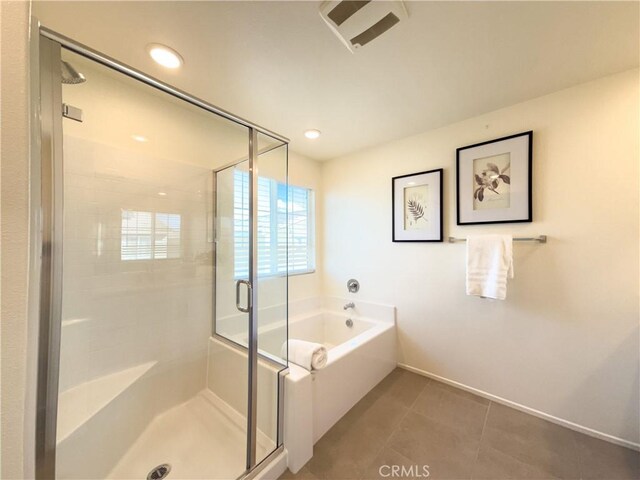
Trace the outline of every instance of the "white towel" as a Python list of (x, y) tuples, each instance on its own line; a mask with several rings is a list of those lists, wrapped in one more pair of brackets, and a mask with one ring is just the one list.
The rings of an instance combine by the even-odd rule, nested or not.
[[(288, 339), (288, 360), (310, 371), (324, 368), (327, 363), (327, 349), (321, 344), (295, 339)], [(282, 357), (286, 356), (286, 349), (287, 343), (285, 342), (282, 347)]]
[(506, 299), (507, 285), (507, 278), (513, 278), (514, 274), (513, 267), (512, 242), (512, 235), (479, 235), (467, 237), (467, 262), (466, 289), (467, 295), (473, 295), (502, 300)]

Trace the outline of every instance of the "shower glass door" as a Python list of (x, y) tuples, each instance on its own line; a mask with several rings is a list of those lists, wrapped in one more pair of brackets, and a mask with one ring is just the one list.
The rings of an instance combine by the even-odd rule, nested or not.
[(275, 361), (286, 364), (287, 358), (287, 317), (288, 265), (289, 193), (287, 173), (287, 144), (263, 134), (258, 134), (258, 167), (257, 238), (258, 298), (257, 306), (258, 314), (258, 348), (262, 355)]
[(287, 245), (288, 217), (287, 146), (280, 141), (263, 134), (257, 134), (257, 166), (258, 178), (256, 218), (257, 288), (257, 298), (256, 313), (257, 317), (256, 340), (259, 356), (257, 364), (257, 413), (256, 462), (262, 461), (279, 444), (278, 433), (278, 403), (281, 393), (279, 372), (285, 368), (287, 361), (287, 327), (288, 251)]
[[(44, 447), (37, 460), (45, 478), (105, 479), (159, 478), (170, 471), (170, 479), (230, 479), (240, 477), (281, 445), (278, 409), (282, 401), (280, 372), (286, 361), (286, 259), (273, 252), (277, 275), (261, 277), (250, 265), (251, 251), (256, 265), (262, 266), (269, 251), (259, 249), (260, 239), (273, 239), (269, 247), (282, 251), (286, 228), (286, 143), (268, 140), (272, 154), (258, 150), (267, 147), (255, 129), (230, 120), (70, 50), (47, 38), (40, 38), (43, 146), (51, 145), (52, 157), (43, 157), (43, 206), (51, 208), (52, 230), (58, 231), (53, 250), (53, 308), (47, 326), (50, 332), (46, 381), (39, 435)], [(260, 206), (260, 186), (252, 198), (249, 185), (264, 154), (275, 221), (267, 226), (258, 216)], [(214, 316), (223, 335), (212, 330)], [(65, 119), (60, 117), (59, 102), (64, 104)]]
[[(214, 338), (221, 341), (213, 344), (210, 352), (218, 359), (214, 364), (231, 365), (239, 353), (237, 349), (230, 349), (227, 344), (240, 347), (243, 357), (249, 360), (249, 374), (246, 387), (256, 395), (248, 395), (247, 418), (251, 418), (253, 434), (248, 437), (247, 461), (251, 466), (260, 463), (281, 444), (278, 409), (281, 398), (282, 378), (280, 374), (286, 366), (287, 314), (287, 226), (288, 216), (287, 153), (286, 144), (269, 136), (256, 133), (252, 140), (251, 161), (242, 161), (217, 171), (215, 175), (216, 207), (216, 294)], [(228, 369), (213, 373), (221, 378), (211, 383), (224, 386), (223, 376), (228, 376)], [(226, 398), (227, 392), (221, 388), (217, 393)]]

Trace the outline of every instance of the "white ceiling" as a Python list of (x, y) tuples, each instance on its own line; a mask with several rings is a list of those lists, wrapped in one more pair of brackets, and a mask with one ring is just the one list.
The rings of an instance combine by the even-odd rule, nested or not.
[[(292, 149), (313, 158), (323, 160), (444, 125), (606, 75), (639, 66), (639, 2), (406, 2), (410, 18), (352, 55), (329, 30), (318, 14), (318, 2), (44, 2), (34, 4), (34, 13), (44, 25), (219, 106), (290, 138)], [(186, 64), (176, 73), (153, 64), (144, 49), (150, 42), (164, 43), (181, 52)], [(324, 132), (318, 141), (304, 139), (303, 131), (314, 127)]]

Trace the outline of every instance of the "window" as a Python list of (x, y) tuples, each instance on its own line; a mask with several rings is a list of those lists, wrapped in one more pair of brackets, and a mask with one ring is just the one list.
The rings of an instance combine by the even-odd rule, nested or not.
[[(283, 274), (287, 273), (287, 262), (286, 237), (288, 232), (289, 249), (288, 254), (288, 273), (308, 273), (315, 269), (313, 202), (313, 191), (304, 187), (288, 186), (271, 179), (258, 177), (257, 213), (257, 226), (258, 276), (265, 276)], [(235, 262), (234, 269), (236, 278), (248, 278), (249, 238), (249, 207), (248, 202), (249, 176), (247, 172), (236, 170), (234, 174), (234, 252)], [(287, 230), (287, 209), (289, 214)]]
[(147, 212), (143, 211), (122, 210), (121, 237), (121, 261), (138, 260), (167, 259), (180, 257), (181, 223), (181, 216), (177, 214)]

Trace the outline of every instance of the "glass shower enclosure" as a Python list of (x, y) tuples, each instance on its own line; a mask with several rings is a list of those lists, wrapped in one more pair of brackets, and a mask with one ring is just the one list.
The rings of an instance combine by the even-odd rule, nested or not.
[(288, 196), (286, 139), (171, 87), (41, 26), (38, 37), (41, 155), (36, 167), (41, 215), (40, 318), (36, 471), (39, 478), (136, 478), (227, 479), (253, 476), (269, 457), (282, 452), (283, 379), (287, 371)]

